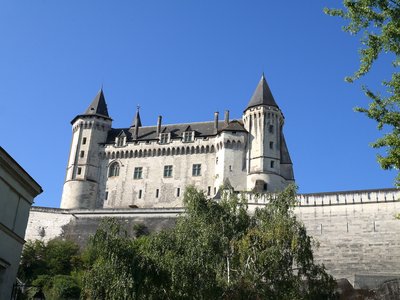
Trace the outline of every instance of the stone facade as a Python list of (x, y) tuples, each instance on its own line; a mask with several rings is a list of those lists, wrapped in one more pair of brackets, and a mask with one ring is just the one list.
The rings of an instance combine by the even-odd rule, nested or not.
[(143, 126), (138, 111), (130, 128), (112, 128), (112, 120), (109, 116), (102, 89), (85, 113), (74, 118), (72, 122), (73, 135), (62, 199), (61, 208), (76, 209), (147, 207), (181, 207), (183, 195), (186, 186), (193, 185), (211, 197), (215, 196), (222, 185), (227, 184), (237, 191), (255, 190), (259, 192), (272, 192), (281, 190), (294, 180), (292, 164), (283, 134), (284, 117), (273, 96), (263, 75), (240, 120), (229, 120), (229, 111), (225, 112), (224, 120), (219, 121), (219, 114), (215, 113), (213, 121), (207, 122), (163, 125), (161, 115), (156, 126)]
[(12, 293), (13, 285), (16, 281), (16, 277), (23, 245), (25, 242), (24, 238), (28, 220), (29, 213), (34, 197), (41, 193), (42, 189), (16, 161), (0, 146), (0, 246), (0, 299), (10, 299)]

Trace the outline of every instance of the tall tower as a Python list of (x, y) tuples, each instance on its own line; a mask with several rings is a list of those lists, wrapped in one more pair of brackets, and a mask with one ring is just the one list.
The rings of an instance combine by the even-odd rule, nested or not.
[(101, 89), (88, 108), (83, 114), (77, 116), (71, 121), (72, 127), (72, 140), (66, 175), (60, 207), (66, 209), (77, 209), (83, 208), (92, 209), (96, 208), (96, 201), (98, 192), (100, 163), (100, 159), (99, 155), (100, 149), (100, 143), (106, 142), (108, 132), (111, 128), (112, 120), (109, 116), (103, 90)]
[(243, 120), (245, 128), (248, 132), (247, 151), (247, 189), (259, 192), (274, 192), (284, 189), (289, 183), (294, 182), (294, 178), (292, 164), (283, 133), (284, 116), (276, 103), (263, 74), (251, 99), (243, 115)]

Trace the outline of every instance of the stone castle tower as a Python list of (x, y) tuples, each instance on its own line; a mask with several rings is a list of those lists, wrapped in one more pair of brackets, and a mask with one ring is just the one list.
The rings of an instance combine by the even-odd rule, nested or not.
[(292, 164), (283, 134), (284, 116), (275, 101), (263, 74), (244, 112), (241, 120), (229, 120), (229, 111), (225, 112), (224, 120), (219, 121), (219, 112), (214, 113), (214, 120), (209, 122), (163, 125), (160, 115), (155, 126), (143, 126), (138, 109), (133, 122), (129, 128), (111, 128), (112, 120), (109, 116), (103, 90), (100, 91), (84, 114), (76, 116), (71, 122), (73, 134), (71, 147), (61, 204), (61, 208), (83, 208), (172, 207), (182, 206), (183, 192), (186, 186), (192, 185), (202, 190), (210, 197), (217, 196), (220, 185), (229, 185), (236, 191), (276, 192), (294, 181)]
[(100, 148), (100, 144), (105, 142), (108, 133), (111, 128), (112, 119), (109, 117), (104, 95), (101, 89), (84, 114), (76, 116), (71, 122), (73, 134), (65, 181), (61, 203), (61, 208), (95, 208), (99, 189), (99, 171), (100, 159), (98, 155)]
[(294, 178), (292, 164), (288, 151), (283, 133), (284, 116), (275, 101), (273, 96), (263, 74), (263, 75), (243, 115), (243, 120), (244, 126), (248, 133), (247, 166), (247, 187), (254, 187), (258, 191), (263, 191), (265, 190), (275, 192), (283, 189), (290, 182), (294, 182)]

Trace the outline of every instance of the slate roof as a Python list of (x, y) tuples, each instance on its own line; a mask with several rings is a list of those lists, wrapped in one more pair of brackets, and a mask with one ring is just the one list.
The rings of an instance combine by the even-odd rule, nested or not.
[(142, 125), (140, 116), (139, 111), (139, 107), (138, 107), (134, 118), (132, 122), (131, 127), (137, 126), (136, 125), (136, 120), (138, 123), (138, 127), (141, 127)]
[(93, 114), (102, 116), (109, 117), (107, 106), (102, 88), (95, 97), (92, 102), (88, 108), (85, 112), (84, 115), (93, 115)]
[(270, 89), (266, 81), (264, 74), (262, 74), (262, 76), (254, 92), (252, 97), (249, 102), (247, 107), (246, 110), (250, 108), (255, 106), (264, 105), (273, 106), (279, 108), (275, 101)]
[[(182, 138), (183, 132), (188, 131), (195, 131), (195, 137), (202, 137), (215, 136), (214, 127), (214, 121), (210, 121), (208, 122), (189, 123), (177, 124), (169, 124), (161, 126), (161, 131), (162, 133), (166, 132), (171, 134), (171, 139), (178, 138)], [(114, 128), (109, 131), (106, 143), (110, 144), (114, 143), (116, 137), (123, 131), (127, 136), (127, 142), (138, 141), (146, 141), (157, 140), (160, 138), (157, 134), (157, 126), (145, 126), (138, 128), (138, 139), (134, 139), (134, 135), (135, 127), (125, 128)], [(243, 126), (242, 122), (237, 120), (233, 120), (226, 126), (223, 121), (219, 121), (218, 125), (219, 131), (227, 130), (230, 131), (246, 131)]]
[(91, 103), (84, 113), (75, 117), (71, 122), (71, 124), (73, 124), (77, 118), (84, 116), (97, 116), (111, 120), (111, 119), (108, 112), (107, 106), (102, 88), (100, 90)]
[(284, 136), (282, 133), (281, 138), (281, 164), (292, 164), (292, 162), (289, 153)]
[(221, 130), (224, 131), (242, 131), (246, 132), (247, 130), (243, 127), (243, 123), (241, 121), (235, 120), (231, 120), (233, 121), (229, 122), (228, 126), (225, 127)]

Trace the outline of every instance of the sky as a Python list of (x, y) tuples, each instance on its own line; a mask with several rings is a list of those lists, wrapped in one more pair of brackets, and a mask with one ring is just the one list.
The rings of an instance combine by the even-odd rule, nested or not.
[(144, 1), (128, 0), (110, 1), (101, 0), (71, 1), (37, 0), (0, 1), (0, 117), (1, 145), (42, 187), (44, 192), (35, 199), (36, 206), (59, 207), (72, 134), (70, 121), (77, 115), (84, 112), (102, 86), (114, 128), (130, 127), (137, 105), (141, 107), (141, 118), (143, 125), (156, 125), (158, 115), (162, 115), (164, 124), (204, 121), (211, 121), (215, 111), (230, 110), (231, 118), (240, 118), (263, 72), (274, 96), (285, 117), (284, 132), (293, 163), (296, 182), (301, 193), (323, 192), (394, 187), (395, 171), (383, 171), (376, 161), (377, 150), (370, 147), (370, 143), (383, 134), (377, 130), (375, 122), (352, 110), (357, 106), (366, 106), (368, 102), (361, 90), (362, 85), (384, 92), (381, 81), (389, 78), (392, 71), (388, 57), (383, 57), (366, 77), (353, 84), (345, 83), (344, 77), (352, 74), (359, 66), (359, 38), (342, 32), (343, 20), (323, 14), (323, 7), (340, 7), (341, 1), (274, 1), (148, 0)]

